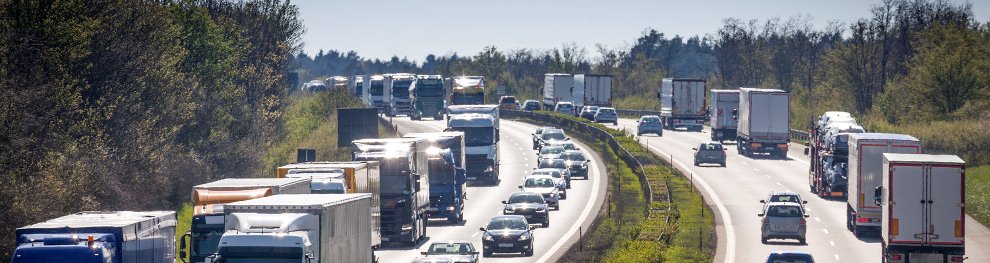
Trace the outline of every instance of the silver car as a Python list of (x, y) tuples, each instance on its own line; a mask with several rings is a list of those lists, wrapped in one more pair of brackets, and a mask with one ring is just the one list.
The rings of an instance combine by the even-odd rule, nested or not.
[(538, 158), (536, 164), (539, 164), (541, 160), (554, 159), (558, 159), (559, 157), (565, 150), (562, 146), (545, 146), (540, 149), (538, 154)]
[(762, 213), (757, 215), (762, 218), (761, 231), (761, 239), (762, 243), (766, 244), (768, 239), (797, 239), (800, 244), (806, 244), (807, 217), (802, 206), (798, 203), (784, 202), (767, 203), (766, 208)]
[[(423, 261), (418, 262), (449, 262), (443, 260), (448, 260), (455, 263), (477, 263), (479, 259), (479, 251), (477, 251), (471, 242), (465, 241), (442, 241), (438, 242), (433, 242), (426, 251), (421, 252)], [(442, 261), (430, 261), (428, 260), (438, 259)]]
[(647, 115), (641, 117), (638, 121), (636, 136), (640, 136), (644, 134), (655, 134), (658, 136), (663, 136), (663, 125), (659, 116), (653, 115)]
[(594, 122), (599, 123), (604, 122), (608, 123), (612, 123), (613, 125), (617, 125), (617, 114), (613, 108), (607, 107), (599, 107), (594, 116)]

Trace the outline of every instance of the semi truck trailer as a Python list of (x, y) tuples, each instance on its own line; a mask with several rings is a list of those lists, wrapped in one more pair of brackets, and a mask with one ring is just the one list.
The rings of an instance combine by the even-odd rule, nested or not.
[(428, 164), (430, 172), (430, 208), (428, 214), (430, 218), (442, 218), (453, 224), (463, 220), (466, 192), (465, 193), (466, 172), (464, 166), (465, 161), (464, 150), (464, 132), (437, 132), (435, 133), (410, 133), (403, 136), (409, 138), (423, 138), (431, 145), (428, 152), (431, 156)]
[(10, 261), (14, 263), (57, 262), (90, 263), (156, 263), (175, 262), (175, 237), (176, 215), (174, 211), (151, 211), (147, 212), (115, 211), (113, 212), (82, 212), (64, 216), (39, 223), (15, 229), (16, 247)]
[(909, 135), (878, 133), (855, 133), (849, 134), (848, 149), (848, 186), (846, 222), (847, 228), (853, 232), (856, 237), (864, 236), (866, 232), (880, 232), (882, 223), (881, 210), (873, 201), (868, 199), (872, 195), (875, 188), (881, 185), (884, 176), (883, 171), (883, 153), (921, 154), (921, 141)]
[(574, 92), (575, 91), (574, 78), (571, 74), (557, 73), (547, 73), (545, 76), (543, 90), (543, 103), (545, 109), (553, 109), (558, 102), (571, 102), (576, 103)]
[(710, 111), (709, 109), (711, 132), (711, 137), (712, 141), (717, 141), (721, 143), (727, 140), (732, 141), (736, 140), (738, 120), (731, 114), (739, 109), (739, 102), (740, 94), (739, 90), (724, 90), (714, 89), (710, 91)]
[(379, 206), (381, 242), (398, 243), (411, 246), (421, 239), (426, 238), (426, 228), (430, 203), (429, 197), (430, 191), (428, 162), (429, 158), (427, 151), (429, 144), (422, 138), (393, 138), (391, 139), (367, 139), (357, 140), (352, 142), (357, 150), (354, 154), (354, 161), (377, 161), (380, 165), (380, 208)]
[(336, 263), (355, 262), (371, 262), (375, 260), (371, 244), (370, 194), (305, 194), (303, 195), (278, 195), (232, 203), (225, 207), (226, 220), (224, 233), (218, 246), (218, 252), (206, 260), (211, 263), (262, 262)]
[(881, 174), (882, 184), (874, 190), (874, 205), (881, 207), (881, 241), (883, 262), (900, 263), (923, 262), (963, 262), (965, 253), (965, 162), (955, 155), (904, 154), (884, 153)]
[(757, 153), (765, 153), (780, 158), (785, 158), (788, 151), (790, 136), (790, 115), (789, 111), (790, 101), (790, 93), (782, 90), (770, 89), (740, 88), (739, 108), (736, 115), (738, 120), (737, 133), (737, 148), (739, 153), (745, 156), (752, 156)]
[(656, 94), (661, 103), (660, 117), (664, 123), (664, 127), (672, 130), (683, 127), (689, 130), (701, 131), (704, 125), (705, 113), (706, 79), (672, 78), (665, 78), (661, 80), (660, 91)]
[(576, 107), (590, 106), (611, 107), (612, 89), (612, 76), (608, 75), (578, 74), (573, 75), (574, 93), (574, 98), (580, 98), (573, 101)]

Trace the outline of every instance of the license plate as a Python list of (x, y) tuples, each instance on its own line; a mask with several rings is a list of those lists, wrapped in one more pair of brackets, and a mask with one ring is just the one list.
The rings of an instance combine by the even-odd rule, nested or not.
[(382, 237), (381, 240), (386, 242), (390, 240), (389, 239), (388, 237)]
[(790, 226), (776, 226), (775, 229), (775, 231), (793, 231), (795, 230), (794, 227)]
[(497, 246), (502, 247), (512, 247), (515, 245), (511, 243), (501, 243)]
[(525, 218), (531, 218), (534, 216), (530, 215), (525, 215)]

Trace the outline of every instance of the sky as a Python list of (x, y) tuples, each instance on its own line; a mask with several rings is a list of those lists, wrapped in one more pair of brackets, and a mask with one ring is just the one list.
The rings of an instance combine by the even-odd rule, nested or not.
[[(797, 16), (809, 16), (816, 30), (824, 28), (832, 21), (847, 23), (870, 16), (870, 7), (880, 0), (669, 0), (637, 1), (631, 0), (587, 1), (508, 0), (494, 1), (448, 0), (392, 1), (367, 0), (299, 0), (291, 2), (300, 6), (301, 17), (306, 28), (303, 51), (313, 56), (321, 50), (356, 51), (359, 56), (366, 58), (388, 59), (394, 56), (422, 62), (428, 54), (443, 55), (454, 53), (461, 55), (474, 55), (487, 46), (494, 46), (501, 50), (526, 49), (546, 50), (560, 47), (569, 43), (586, 48), (590, 59), (597, 57), (596, 45), (600, 44), (610, 48), (629, 48), (646, 29), (651, 28), (663, 33), (669, 38), (675, 35), (690, 37), (715, 33), (723, 24), (725, 18), (736, 18), (745, 21), (756, 19), (762, 22), (775, 17), (785, 20)], [(990, 1), (971, 1), (976, 20), (985, 22), (990, 14)], [(956, 5), (966, 1), (948, 0)]]

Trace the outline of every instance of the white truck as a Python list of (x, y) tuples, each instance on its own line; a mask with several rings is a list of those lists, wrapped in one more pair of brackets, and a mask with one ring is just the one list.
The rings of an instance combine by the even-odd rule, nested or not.
[(359, 98), (363, 97), (363, 83), (365, 78), (367, 78), (367, 75), (353, 75), (348, 80), (348, 88), (352, 95)]
[(701, 131), (704, 125), (705, 113), (706, 79), (672, 78), (665, 78), (661, 80), (660, 91), (657, 95), (661, 103), (661, 107), (660, 116), (665, 128), (672, 130), (683, 127), (687, 128), (688, 130)]
[(783, 90), (771, 89), (740, 88), (739, 108), (736, 115), (738, 120), (737, 131), (737, 148), (739, 153), (745, 156), (751, 156), (756, 153), (766, 153), (779, 158), (785, 158), (788, 151), (790, 136), (790, 115), (789, 111), (790, 101), (790, 93)]
[(578, 74), (573, 75), (574, 93), (574, 98), (580, 98), (573, 101), (576, 107), (590, 106), (611, 107), (612, 89), (612, 76), (608, 75)]
[(306, 195), (278, 195), (228, 204), (225, 209), (226, 218), (225, 231), (220, 241), (217, 254), (208, 258), (206, 262), (285, 262), (316, 263), (372, 262), (374, 258), (371, 243), (370, 194), (310, 194)]
[(574, 93), (574, 78), (571, 74), (555, 73), (547, 73), (545, 76), (545, 80), (543, 90), (543, 103), (545, 109), (553, 109), (557, 102), (572, 102), (577, 103)]
[(363, 84), (363, 91), (362, 100), (367, 107), (372, 108), (376, 108), (380, 110), (384, 109), (385, 105), (383, 101), (384, 87), (384, 75), (371, 75), (364, 79)]
[(491, 184), (497, 184), (499, 176), (499, 158), (498, 153), (499, 131), (499, 105), (456, 105), (448, 107), (447, 127), (444, 131), (458, 131), (464, 133), (465, 155), (466, 172), (468, 180), (486, 181)]
[(948, 155), (906, 154), (884, 153), (883, 157), (882, 170), (882, 186), (877, 187), (874, 192), (874, 204), (883, 207), (882, 212), (881, 240), (883, 261), (894, 263), (917, 262), (963, 262), (965, 250), (965, 162), (957, 156)]
[(848, 138), (848, 148), (847, 201), (846, 226), (858, 237), (862, 236), (867, 231), (879, 232), (881, 227), (881, 208), (868, 199), (876, 187), (880, 186), (884, 177), (883, 170), (883, 153), (921, 154), (921, 141), (909, 135), (878, 133), (851, 133)]
[(383, 102), (386, 116), (408, 115), (410, 114), (412, 108), (410, 102), (409, 88), (417, 78), (416, 74), (402, 73), (397, 73), (393, 74), (385, 74), (383, 82), (384, 86), (383, 93)]
[(724, 142), (726, 140), (736, 141), (738, 120), (731, 114), (739, 109), (740, 90), (726, 90), (714, 89), (710, 91), (710, 110), (708, 111), (710, 116), (711, 136), (712, 141)]

